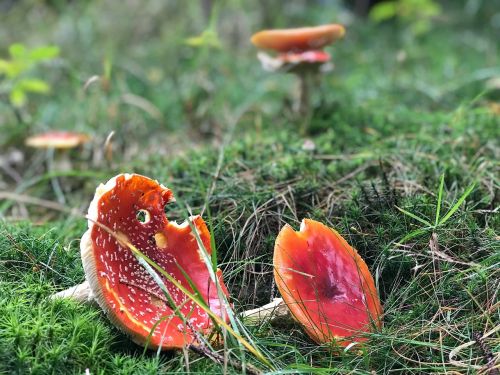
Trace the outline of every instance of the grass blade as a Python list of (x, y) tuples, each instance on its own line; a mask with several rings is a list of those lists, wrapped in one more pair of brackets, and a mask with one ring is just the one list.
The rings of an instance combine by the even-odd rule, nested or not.
[(444, 187), (444, 172), (441, 176), (439, 188), (438, 193), (437, 205), (435, 218), (435, 222), (434, 226), (437, 226), (439, 222), (441, 206), (442, 204), (442, 198)]
[(397, 209), (404, 214), (411, 217), (412, 218), (429, 227), (432, 227), (432, 224), (428, 221), (412, 213), (397, 206), (396, 207)]
[(446, 223), (446, 222), (458, 209), (461, 205), (474, 189), (475, 187), (475, 183), (472, 183), (467, 189), (464, 193), (452, 207), (439, 223), (439, 225)]
[(409, 240), (422, 234), (426, 232), (431, 228), (420, 228), (411, 232), (406, 235), (400, 240), (398, 242), (402, 244)]

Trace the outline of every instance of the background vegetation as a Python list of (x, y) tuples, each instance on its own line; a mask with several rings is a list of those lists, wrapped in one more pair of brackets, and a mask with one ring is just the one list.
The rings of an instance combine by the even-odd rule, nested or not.
[[(23, 0), (0, 2), (0, 288), (0, 373), (138, 373), (223, 372), (218, 364), (192, 353), (146, 353), (113, 328), (98, 308), (47, 298), (50, 294), (85, 280), (77, 248), (86, 223), (81, 215), (69, 215), (64, 209), (85, 213), (96, 186), (120, 172), (139, 172), (167, 185), (196, 213), (209, 211), (221, 266), (237, 311), (267, 303), (277, 294), (272, 281), (272, 250), (276, 234), (285, 222), (297, 227), (303, 217), (318, 219), (336, 228), (365, 258), (375, 278), (385, 310), (383, 331), (372, 335), (367, 346), (338, 353), (312, 343), (298, 326), (277, 327), (266, 323), (249, 329), (254, 340), (279, 373), (494, 373), (499, 350), (499, 269), (500, 51), (500, 5), (498, 1), (424, 1), (438, 6), (436, 11), (407, 14), (404, 7), (363, 18), (338, 1), (214, 1), (216, 11), (208, 13), (199, 1), (160, 1), (80, 2)], [(309, 25), (333, 22), (347, 25), (347, 37), (330, 48), (336, 67), (313, 90), (313, 114), (307, 139), (300, 135), (292, 107), (297, 85), (295, 76), (262, 72), (248, 37), (261, 28)], [(82, 131), (92, 136), (92, 142), (67, 154), (71, 163), (62, 165), (53, 154), (27, 148), (23, 141), (28, 135), (54, 129)], [(237, 350), (228, 355), (270, 371), (252, 357)], [(441, 206), (441, 218), (454, 206), (454, 214), (441, 224), (434, 225), (437, 208)], [(177, 205), (166, 212), (170, 219), (180, 219), (186, 213)], [(112, 158), (106, 139), (112, 131)], [(60, 195), (53, 188), (54, 178), (61, 184)], [(473, 183), (474, 187), (461, 204), (459, 200)], [(438, 199), (442, 174), (444, 178), (442, 200)]]

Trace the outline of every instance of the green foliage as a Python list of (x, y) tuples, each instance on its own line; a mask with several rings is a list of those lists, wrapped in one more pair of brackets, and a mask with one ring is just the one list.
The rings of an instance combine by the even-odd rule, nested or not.
[(212, 6), (210, 18), (209, 25), (201, 34), (197, 36), (191, 37), (185, 39), (185, 44), (192, 47), (203, 48), (211, 48), (218, 49), (222, 48), (221, 42), (217, 32), (217, 24), (219, 16), (219, 10), (222, 2), (216, 1)]
[(411, 239), (428, 231), (434, 231), (445, 224), (460, 207), (464, 202), (467, 197), (471, 194), (476, 184), (471, 184), (466, 190), (460, 198), (456, 201), (445, 215), (444, 217), (439, 216), (441, 211), (444, 187), (444, 173), (441, 177), (438, 192), (435, 215), (434, 224), (425, 218), (399, 207), (397, 207), (399, 211), (412, 218), (424, 225), (425, 227), (416, 229), (404, 236), (404, 238), (400, 241), (403, 243)]
[(407, 24), (412, 34), (417, 35), (424, 34), (430, 30), (432, 26), (431, 22), (434, 17), (441, 15), (441, 7), (435, 0), (398, 0), (394, 1), (385, 1), (375, 5), (370, 13), (370, 18), (376, 22), (380, 22), (395, 18), (404, 24)]
[(215, 30), (210, 29), (205, 30), (198, 36), (187, 38), (185, 41), (186, 44), (193, 47), (204, 47), (221, 48), (221, 43)]
[(8, 94), (11, 104), (17, 107), (23, 106), (26, 102), (28, 93), (32, 93), (47, 94), (50, 90), (49, 84), (43, 80), (35, 77), (30, 76), (36, 65), (42, 62), (51, 60), (55, 58), (59, 55), (59, 48), (55, 46), (46, 46), (30, 49), (22, 44), (12, 44), (9, 48), (10, 59), (0, 59), (0, 93), (4, 93)]

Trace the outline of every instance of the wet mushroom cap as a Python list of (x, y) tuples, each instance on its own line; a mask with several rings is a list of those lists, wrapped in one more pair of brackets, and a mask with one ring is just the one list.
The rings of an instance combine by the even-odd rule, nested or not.
[(39, 148), (44, 148), (67, 149), (73, 148), (87, 142), (90, 138), (85, 134), (66, 131), (52, 131), (32, 136), (26, 139), (25, 144), (30, 147)]
[(300, 322), (310, 337), (319, 344), (335, 340), (340, 346), (345, 346), (354, 341), (366, 341), (364, 337), (355, 336), (370, 331), (375, 327), (381, 327), (381, 319), (382, 309), (373, 278), (366, 264), (356, 251), (334, 230), (317, 221), (304, 219), (298, 232), (288, 225), (283, 227), (276, 240), (274, 254), (274, 274), (279, 291), (296, 320)]
[(343, 26), (338, 24), (331, 24), (313, 27), (309, 27), (285, 29), (264, 30), (256, 33), (251, 38), (251, 42), (257, 47), (263, 49), (269, 49), (281, 52), (317, 50), (326, 46), (341, 38), (345, 34), (345, 30)]
[[(212, 321), (204, 310), (165, 277), (161, 277), (175, 305), (171, 303), (151, 276), (140, 264), (128, 246), (124, 245), (125, 240), (133, 245), (191, 292), (198, 290), (202, 298), (213, 312), (227, 320), (223, 302), (219, 300), (217, 288), (211, 279), (196, 238), (188, 222), (179, 225), (165, 217), (164, 206), (174, 199), (169, 189), (146, 177), (134, 174), (122, 174), (113, 178), (104, 185), (100, 185), (89, 208), (89, 228), (82, 238), (81, 244), (82, 260), (87, 279), (98, 303), (115, 325), (131, 336), (133, 342), (153, 348), (171, 349), (184, 347), (196, 341), (194, 330), (202, 334), (208, 334), (213, 328)], [(209, 255), (211, 253), (209, 232), (201, 216), (193, 216), (190, 220)], [(222, 272), (217, 270), (216, 275), (221, 290), (227, 297), (228, 293), (222, 279)], [(174, 311), (177, 307), (187, 321), (187, 325)]]

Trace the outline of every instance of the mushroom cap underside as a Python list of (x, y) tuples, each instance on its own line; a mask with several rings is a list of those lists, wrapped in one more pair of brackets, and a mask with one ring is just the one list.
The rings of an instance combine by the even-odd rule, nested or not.
[(113, 178), (104, 185), (99, 186), (89, 209), (89, 228), (82, 238), (81, 245), (82, 259), (86, 276), (98, 303), (115, 325), (131, 336), (132, 340), (139, 344), (154, 348), (170, 349), (183, 347), (196, 341), (196, 334), (207, 334), (213, 330), (213, 323), (207, 312), (165, 277), (157, 273), (162, 280), (168, 292), (167, 296), (147, 271), (139, 263), (126, 242), (131, 244), (159, 266), (192, 294), (199, 293), (211, 311), (226, 320), (225, 302), (220, 300), (219, 293), (229, 296), (222, 279), (222, 272), (217, 269), (216, 276), (219, 289), (211, 278), (200, 247), (191, 226), (195, 229), (206, 251), (206, 255), (210, 256), (210, 234), (202, 218), (198, 216), (190, 217), (191, 227), (188, 222), (179, 225), (168, 220), (164, 212), (165, 205), (173, 199), (172, 192), (157, 182), (146, 177), (134, 174), (122, 174)]
[(325, 343), (334, 340), (341, 346), (345, 346), (354, 341), (365, 341), (367, 338), (355, 336), (371, 331), (374, 327), (381, 327), (381, 319), (382, 309), (373, 278), (366, 264), (356, 251), (334, 230), (317, 221), (304, 219), (299, 232), (295, 232), (289, 225), (283, 227), (276, 240), (274, 254), (274, 274), (279, 291), (296, 320), (300, 322), (310, 337), (318, 343)]
[(251, 42), (258, 48), (274, 50), (280, 52), (288, 52), (314, 50), (320, 49), (334, 42), (339, 39), (345, 34), (345, 30), (343, 26), (338, 24), (329, 24), (313, 27), (309, 27), (285, 29), (264, 30), (256, 33), (251, 37)]
[(257, 56), (261, 63), (264, 70), (274, 72), (278, 71), (283, 72), (297, 73), (308, 72), (323, 72), (334, 66), (330, 62), (331, 58), (327, 52), (320, 50), (315, 50), (313, 51), (297, 52), (281, 53), (276, 56), (271, 56), (265, 52), (258, 52)]
[(295, 52), (281, 53), (276, 57), (285, 63), (291, 64), (312, 63), (316, 63), (320, 64), (328, 62), (331, 58), (330, 54), (324, 51), (320, 50), (308, 50), (310, 51), (299, 52)]

